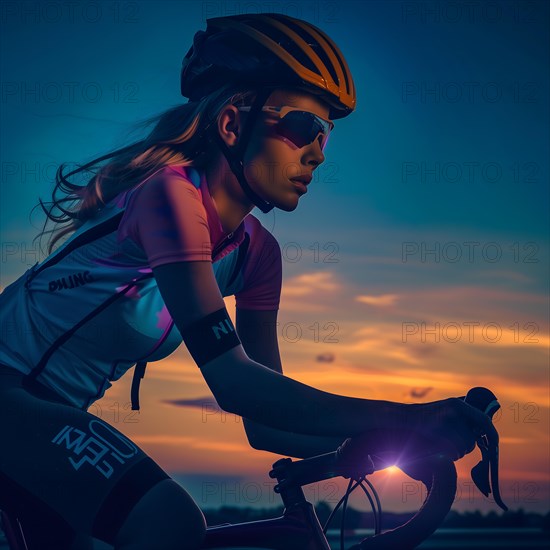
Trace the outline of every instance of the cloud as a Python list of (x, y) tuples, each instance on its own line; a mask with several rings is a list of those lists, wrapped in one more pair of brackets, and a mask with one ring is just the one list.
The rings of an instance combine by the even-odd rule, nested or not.
[(167, 434), (151, 434), (149, 435), (141, 435), (133, 436), (133, 440), (139, 445), (149, 444), (154, 445), (167, 445), (183, 447), (190, 447), (198, 449), (204, 449), (212, 451), (229, 452), (243, 452), (250, 453), (250, 446), (244, 444), (220, 441), (211, 441), (190, 436), (186, 436)]
[(409, 393), (409, 396), (413, 398), (421, 398), (426, 396), (433, 388), (434, 387), (415, 387), (417, 388), (412, 388)]
[(515, 437), (501, 437), (503, 436), (499, 437), (499, 443), (502, 444), (515, 444), (513, 445), (520, 444), (527, 444), (530, 442), (529, 439), (525, 438)]
[(175, 400), (167, 400), (161, 401), (164, 403), (181, 407), (186, 407), (197, 408), (203, 410), (207, 408), (218, 410), (222, 410), (221, 409), (215, 398), (211, 396), (207, 396), (203, 397)]
[(322, 312), (335, 307), (340, 293), (345, 289), (344, 285), (337, 280), (334, 273), (330, 272), (315, 272), (313, 273), (306, 273), (289, 278), (283, 282), (281, 297), (280, 310), (284, 312)]
[(488, 287), (479, 285), (473, 286), (452, 286), (424, 289), (414, 289), (400, 293), (401, 313), (408, 314), (413, 317), (426, 319), (431, 318), (442, 323), (449, 322), (475, 321), (480, 323), (493, 322), (502, 319), (506, 319), (508, 323), (517, 322), (537, 322), (543, 325), (545, 318), (546, 306), (546, 295), (531, 292), (510, 290), (494, 287)]
[(317, 355), (315, 359), (318, 362), (332, 363), (335, 359), (335, 355), (333, 353), (327, 352)]
[(365, 295), (361, 295), (354, 298), (359, 302), (374, 306), (386, 307), (394, 305), (397, 301), (399, 297), (395, 294), (384, 294), (379, 296)]
[(334, 280), (334, 273), (328, 272), (315, 272), (313, 273), (305, 273), (291, 278), (285, 281), (283, 285), (283, 294), (288, 297), (295, 296), (317, 295), (320, 292), (333, 292), (341, 290), (342, 286), (340, 283)]

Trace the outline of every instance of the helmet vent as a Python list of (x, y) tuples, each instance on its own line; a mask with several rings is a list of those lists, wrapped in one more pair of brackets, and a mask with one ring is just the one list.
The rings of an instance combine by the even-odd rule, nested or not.
[[(277, 43), (283, 48), (302, 65), (314, 73), (318, 74), (319, 72), (313, 63), (301, 49), (295, 45), (291, 39), (287, 35), (276, 28), (263, 22), (257, 20), (253, 20), (247, 23), (252, 27), (261, 32)], [(311, 41), (311, 37), (303, 32), (301, 28), (294, 26), (292, 29), (302, 38), (307, 42)], [(290, 25), (287, 19), (284, 19), (284, 23), (289, 26)]]
[[(321, 58), (327, 65), (331, 74), (335, 80), (335, 82), (339, 82), (341, 84), (338, 80), (336, 76), (334, 76), (333, 67), (331, 63), (326, 61), (326, 54), (324, 51), (320, 52), (316, 51)], [(351, 87), (351, 84), (348, 79), (346, 70), (343, 70), (343, 73), (345, 82), (345, 86), (348, 91)], [(335, 50), (330, 41), (328, 44), (331, 49), (336, 57), (339, 58), (341, 57), (341, 54)]]
[[(333, 66), (332, 62), (328, 57), (323, 49), (314, 37), (304, 32), (302, 28), (289, 19), (285, 19), (285, 25), (298, 34), (313, 50), (317, 54), (335, 82), (338, 82), (338, 78)], [(318, 75), (319, 71), (310, 59), (306, 57), (307, 63), (301, 63)], [(303, 55), (302, 51), (299, 52)]]

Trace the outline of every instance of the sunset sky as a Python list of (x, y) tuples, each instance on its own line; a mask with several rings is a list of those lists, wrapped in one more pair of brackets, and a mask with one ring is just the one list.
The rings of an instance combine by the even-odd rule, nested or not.
[[(1, 65), (2, 69), (0, 219), (2, 253), (0, 287), (4, 288), (42, 258), (31, 242), (44, 221), (34, 208), (39, 197), (48, 201), (57, 164), (87, 161), (126, 144), (131, 124), (184, 101), (179, 94), (179, 69), (196, 31), (206, 27), (205, 18), (247, 11), (274, 11), (305, 19), (329, 33), (347, 58), (358, 91), (357, 110), (348, 118), (337, 122), (325, 152), (326, 158), (294, 213), (252, 211), (279, 241), (283, 254), (283, 283), (278, 332), (283, 371), (290, 377), (328, 392), (356, 397), (413, 403), (463, 395), (471, 386), (488, 386), (499, 398), (503, 409), (495, 421), (501, 436), (501, 492), (509, 507), (546, 512), (550, 495), (549, 350), (548, 284), (549, 4), (545, 2), (497, 2), (493, 12), (483, 3), (429, 2), (309, 2), (100, 2), (101, 12), (67, 11), (66, 2), (47, 2), (58, 10), (26, 12), (16, 3), (2, 4)], [(277, 504), (267, 472), (279, 456), (250, 449), (240, 418), (220, 411), (184, 344), (168, 358), (149, 366), (140, 391), (141, 413), (129, 411), (131, 370), (90, 410), (126, 434), (190, 491), (200, 506)], [(399, 473), (379, 472), (373, 479), (391, 511), (419, 508), (420, 499), (409, 479)], [(469, 472), (479, 459), (478, 450), (457, 463), (460, 479), (456, 510), (499, 510), (472, 487)], [(307, 498), (337, 502), (345, 482), (332, 480), (305, 488)], [(234, 320), (234, 298), (226, 297), (227, 307)]]

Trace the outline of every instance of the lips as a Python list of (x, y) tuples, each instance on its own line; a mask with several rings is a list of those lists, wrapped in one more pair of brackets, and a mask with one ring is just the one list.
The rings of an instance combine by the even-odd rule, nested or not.
[(306, 183), (303, 182), (297, 179), (293, 179), (295, 178), (289, 180), (294, 183), (294, 186), (303, 194), (307, 193), (308, 190), (307, 189)]
[(309, 174), (305, 174), (303, 175), (291, 178), (289, 178), (293, 181), (298, 181), (304, 184), (304, 185), (308, 185), (311, 181), (312, 180), (312, 176)]

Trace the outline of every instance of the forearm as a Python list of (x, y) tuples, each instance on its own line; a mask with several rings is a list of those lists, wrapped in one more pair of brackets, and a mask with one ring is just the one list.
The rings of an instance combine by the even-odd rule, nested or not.
[(259, 450), (263, 450), (286, 456), (298, 458), (306, 458), (334, 451), (342, 443), (345, 438), (336, 436), (319, 436), (296, 433), (281, 430), (264, 425), (246, 418), (243, 418), (247, 436), (252, 447)]
[(216, 359), (202, 368), (203, 374), (221, 407), (230, 412), (273, 428), (294, 433), (345, 438), (372, 429), (380, 428), (387, 429), (400, 424), (405, 417), (403, 408), (407, 405), (385, 401), (378, 401), (342, 396), (319, 390), (276, 372), (252, 360), (243, 353), (241, 357), (236, 355), (230, 364), (216, 364)]

